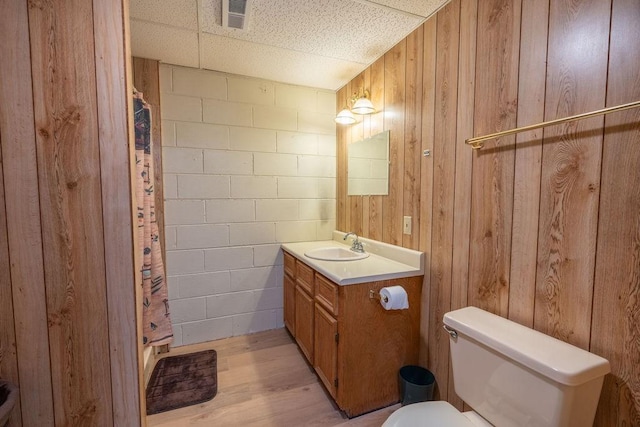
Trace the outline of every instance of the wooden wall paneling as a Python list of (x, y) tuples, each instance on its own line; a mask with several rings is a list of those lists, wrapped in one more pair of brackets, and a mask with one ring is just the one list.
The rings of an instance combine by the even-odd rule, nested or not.
[[(336, 165), (336, 226), (337, 230), (346, 231), (346, 217), (347, 189), (347, 162), (346, 139), (346, 135), (348, 131), (348, 126), (344, 125), (336, 124), (336, 142), (337, 146)], [(348, 89), (346, 85), (338, 91), (336, 97), (336, 114), (347, 106)]]
[(383, 218), (382, 241), (402, 247), (403, 193), (404, 160), (405, 84), (406, 54), (406, 38), (392, 48), (384, 55), (385, 61), (384, 69), (385, 79), (385, 100), (384, 123), (385, 130), (390, 130), (389, 164), (389, 195), (383, 198)]
[[(0, 378), (10, 382), (19, 386), (19, 377), (17, 360), (14, 314), (12, 298), (12, 286), (10, 274), (9, 247), (8, 243), (7, 220), (5, 207), (6, 203), (4, 191), (3, 169), (2, 158), (2, 152), (0, 149)], [(20, 401), (18, 400), (8, 425), (10, 427), (16, 427), (22, 425), (21, 414)], [(0, 148), (2, 147), (1, 128), (0, 129)]]
[[(123, 4), (121, 0), (96, 0), (93, 4), (97, 94), (98, 108), (103, 217), (105, 238), (105, 254), (111, 371), (111, 387), (113, 399), (113, 425), (139, 424), (146, 410), (141, 404), (140, 394), (145, 390), (141, 379), (141, 338), (138, 334), (137, 325), (136, 270), (134, 266), (133, 221), (132, 200), (133, 196), (131, 166), (134, 162), (131, 153), (134, 138), (130, 138), (130, 124), (133, 116), (131, 102), (132, 87), (125, 72), (132, 70), (125, 62), (130, 56), (126, 50)], [(161, 153), (159, 129), (159, 99), (152, 98), (155, 114), (152, 130), (156, 154)], [(160, 207), (160, 215), (155, 216), (162, 228), (162, 186), (156, 182), (155, 190), (160, 192), (160, 200), (156, 199), (156, 208)], [(155, 84), (158, 84), (156, 60), (155, 69)]]
[[(518, 134), (516, 136), (511, 263), (508, 318), (533, 328), (537, 256), (542, 149), (542, 129), (537, 129), (532, 131)], [(544, 121), (544, 110), (549, 9), (549, 3), (532, 0), (522, 0), (522, 10), (520, 51), (527, 54), (520, 54), (517, 126), (524, 126)]]
[[(370, 219), (370, 203), (371, 195), (364, 195), (361, 199), (362, 210), (361, 229), (362, 236), (369, 237)], [(371, 129), (371, 125), (372, 119), (371, 115), (364, 115), (363, 120), (364, 124), (363, 129), (363, 138), (368, 138), (372, 136)], [(369, 67), (363, 71), (363, 82), (364, 88), (368, 89), (371, 93), (371, 67)]]
[[(473, 135), (473, 116), (475, 87), (476, 57), (475, 53), (477, 32), (477, 0), (468, 0), (460, 5), (460, 39), (459, 44), (458, 67), (457, 123), (456, 134), (455, 168), (453, 230), (451, 311), (467, 306), (467, 295), (468, 291), (471, 202), (472, 162), (472, 150), (464, 144), (464, 140)], [(462, 401), (456, 394), (453, 387), (449, 387), (449, 402), (460, 409), (465, 409)], [(453, 384), (453, 374), (450, 366), (448, 383)]]
[[(419, 227), (420, 239), (419, 251), (425, 252), (425, 273), (423, 281), (421, 302), (420, 345), (419, 359), (422, 366), (429, 366), (431, 348), (429, 344), (430, 318), (430, 308), (431, 304), (430, 291), (432, 212), (433, 164), (433, 155), (421, 157), (420, 180), (420, 223)], [(436, 71), (436, 18), (430, 18), (423, 26), (423, 68), (421, 136), (422, 150), (429, 150), (433, 153), (435, 118), (435, 93)]]
[[(603, 116), (591, 119), (545, 128), (544, 135), (537, 276), (534, 325), (538, 330), (583, 348), (589, 348), (600, 180)], [(571, 1), (553, 0), (550, 8), (545, 120), (552, 119), (603, 108), (605, 101), (610, 13), (610, 1), (586, 1), (576, 7)]]
[(403, 234), (402, 247), (418, 250), (420, 241), (420, 171), (422, 160), (421, 133), (422, 129), (421, 121), (422, 115), (422, 77), (424, 41), (423, 29), (422, 25), (407, 37), (405, 96), (404, 165), (403, 190), (403, 215), (412, 216), (412, 229), (411, 234)]
[[(363, 236), (363, 218), (362, 195), (353, 195), (348, 197), (349, 201), (350, 225), (349, 231), (354, 232), (359, 236)], [(364, 140), (365, 116), (356, 115), (357, 122), (350, 127), (350, 135), (348, 139), (349, 144)], [(355, 93), (359, 95), (361, 91), (365, 89), (364, 72), (363, 72), (358, 75), (350, 82), (351, 86), (351, 96)]]
[[(378, 111), (370, 116), (370, 134), (374, 135), (385, 130), (384, 126), (385, 94), (385, 57), (383, 56), (369, 67), (370, 71), (370, 85), (371, 99), (374, 106)], [(375, 240), (382, 241), (382, 215), (383, 199), (387, 196), (371, 196), (369, 199), (369, 224), (368, 237)]]
[[(470, 226), (469, 303), (500, 315), (507, 316), (508, 308), (514, 168), (514, 136), (497, 139), (491, 147), (475, 153), (473, 160), (472, 205), (473, 212)], [(489, 0), (478, 2), (478, 16), (475, 91), (474, 134), (479, 135), (512, 128), (516, 123), (520, 20), (520, 0)], [(493, 73), (486, 70), (500, 70)]]
[[(349, 167), (348, 162), (348, 146), (352, 141), (352, 132), (350, 126), (352, 125), (346, 125), (346, 131), (344, 135), (344, 151), (346, 158), (346, 170), (347, 186), (345, 194), (345, 232), (350, 232), (352, 227), (351, 220), (352, 220), (351, 213), (351, 196), (348, 195), (348, 171)], [(351, 99), (353, 92), (352, 85), (350, 81), (346, 86), (346, 93), (347, 99)]]
[[(640, 110), (636, 109), (606, 116), (602, 164), (601, 187), (597, 242), (596, 266), (590, 351), (607, 358), (611, 364), (612, 372), (605, 379), (594, 426), (629, 426), (640, 425), (640, 199)], [(607, 90), (607, 107), (640, 100), (640, 8), (635, 0), (613, 0)]]
[(49, 337), (47, 327), (47, 311), (44, 280), (42, 245), (34, 121), (29, 34), (28, 2), (2, 1), (2, 8), (4, 12), (0, 17), (0, 51), (3, 59), (0, 63), (0, 130), (4, 178), (8, 240), (11, 259), (11, 279), (16, 347), (19, 364), (20, 403), (23, 413), (13, 416), (27, 426), (46, 426), (53, 425), (54, 416), (49, 353)]
[(60, 3), (30, 3), (29, 22), (33, 75), (34, 103), (43, 243), (49, 332), (55, 424), (113, 425), (109, 353), (109, 328), (107, 309), (99, 150), (94, 47), (93, 38), (78, 37), (83, 34), (94, 34), (92, 4), (79, 0)]
[(145, 101), (151, 106), (152, 126), (151, 132), (152, 142), (152, 149), (154, 165), (154, 190), (155, 218), (158, 225), (163, 260), (166, 259), (164, 207), (162, 152), (161, 106), (161, 99), (159, 69), (159, 61), (155, 60), (134, 57), (132, 62), (133, 70), (133, 84), (136, 89), (143, 93)]
[(430, 282), (431, 289), (430, 298), (430, 330), (429, 342), (431, 347), (429, 365), (435, 374), (440, 398), (446, 400), (448, 395), (449, 355), (449, 337), (440, 327), (444, 313), (449, 311), (452, 285), (451, 279), (453, 243), (454, 191), (456, 135), (457, 95), (460, 0), (454, 0), (441, 10), (437, 16), (437, 34), (435, 100), (434, 113), (435, 117), (433, 155), (433, 204)]

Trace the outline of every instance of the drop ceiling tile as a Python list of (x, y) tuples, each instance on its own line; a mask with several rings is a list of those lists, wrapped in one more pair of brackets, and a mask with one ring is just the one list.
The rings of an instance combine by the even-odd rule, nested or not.
[(172, 26), (198, 31), (198, 23), (197, 0), (130, 0), (130, 17), (133, 18), (146, 21), (160, 23)]
[(169, 27), (163, 25), (144, 22), (133, 19), (131, 21), (131, 39), (132, 53), (134, 56), (159, 60), (163, 62), (193, 67), (199, 67), (199, 59), (198, 36), (197, 32), (189, 31), (181, 29)]
[(451, 0), (366, 0), (372, 3), (375, 3), (401, 10), (427, 18), (444, 5)]
[(371, 63), (414, 29), (422, 22), (422, 18), (394, 11), (372, 4), (349, 0), (302, 1), (298, 0), (253, 0), (248, 30), (244, 31), (223, 28), (220, 24), (220, 0), (203, 0), (202, 30), (208, 33), (295, 51), (318, 55), (350, 62)]
[[(214, 70), (304, 86), (336, 90), (345, 84), (364, 68), (366, 64), (330, 58), (264, 45), (204, 33), (201, 39), (203, 47), (202, 67)], [(242, 51), (242, 55), (237, 54)]]

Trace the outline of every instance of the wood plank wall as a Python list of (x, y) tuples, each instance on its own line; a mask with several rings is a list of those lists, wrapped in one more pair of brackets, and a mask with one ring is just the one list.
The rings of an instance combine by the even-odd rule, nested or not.
[[(640, 99), (640, 9), (636, 0), (482, 0), (454, 0), (337, 93), (340, 109), (349, 95), (363, 86), (371, 91), (378, 113), (349, 128), (338, 127), (337, 229), (408, 247), (417, 247), (428, 255), (423, 297), (421, 362), (435, 373), (438, 383), (437, 396), (463, 408), (453, 389), (449, 361), (448, 337), (440, 326), (444, 312), (473, 304), (606, 357), (612, 364), (612, 373), (606, 377), (595, 423), (599, 426), (640, 425), (640, 145), (640, 109), (489, 141), (482, 151), (474, 152), (462, 142), (466, 138)], [(376, 197), (346, 196), (346, 144), (382, 130), (391, 130), (390, 195)], [(406, 215), (414, 216), (414, 235), (405, 237), (397, 223)], [(422, 49), (421, 65), (415, 62), (415, 49)], [(414, 81), (417, 67), (421, 67), (422, 82)], [(431, 157), (420, 157), (423, 149), (431, 150)]]
[(20, 385), (20, 404), (11, 422), (11, 426), (90, 425), (141, 425), (139, 335), (137, 331), (133, 248), (130, 131), (130, 86), (127, 82), (126, 5), (122, 0), (88, 2), (77, 0), (67, 2), (3, 1), (0, 22), (0, 142), (1, 159), (0, 200), (0, 376)]

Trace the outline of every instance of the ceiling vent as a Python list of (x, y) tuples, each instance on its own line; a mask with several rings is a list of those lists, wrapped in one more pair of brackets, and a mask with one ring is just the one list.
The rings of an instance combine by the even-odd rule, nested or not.
[(248, 26), (249, 11), (252, 0), (223, 0), (222, 9), (222, 27), (242, 30), (246, 30)]

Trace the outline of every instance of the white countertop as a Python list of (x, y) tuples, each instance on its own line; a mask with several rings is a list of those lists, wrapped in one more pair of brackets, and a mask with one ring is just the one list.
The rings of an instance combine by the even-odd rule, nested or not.
[(334, 232), (334, 240), (288, 243), (282, 244), (282, 248), (301, 261), (340, 285), (346, 285), (400, 278), (419, 276), (424, 274), (424, 253), (363, 238), (360, 238), (364, 245), (369, 257), (360, 260), (344, 261), (326, 261), (310, 258), (304, 255), (309, 250), (326, 247), (345, 247), (350, 248), (352, 239), (350, 238), (343, 245), (342, 240), (343, 232)]

